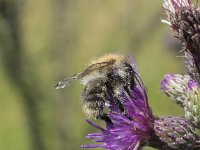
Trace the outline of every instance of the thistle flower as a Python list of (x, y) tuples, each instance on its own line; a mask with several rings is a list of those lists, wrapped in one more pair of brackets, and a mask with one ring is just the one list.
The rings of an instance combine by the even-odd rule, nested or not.
[(199, 148), (198, 142), (199, 138), (196, 134), (192, 125), (187, 119), (179, 117), (161, 117), (161, 118), (154, 116), (149, 105), (148, 100), (146, 89), (137, 72), (136, 75), (136, 82), (133, 89), (128, 88), (130, 87), (125, 88), (123, 94), (122, 92), (121, 98), (125, 111), (122, 112), (117, 106), (113, 97), (111, 93), (110, 98), (111, 96), (110, 104), (109, 109), (110, 107), (109, 117), (112, 123), (108, 122), (105, 122), (106, 127), (104, 128), (101, 127), (88, 120), (87, 122), (101, 131), (98, 133), (93, 133), (88, 135), (87, 138), (93, 139), (93, 142), (97, 142), (99, 144), (91, 144), (82, 146), (82, 148), (103, 148), (109, 150), (139, 150), (145, 146), (149, 146), (160, 149), (167, 150), (173, 150), (182, 148), (189, 149), (197, 147)]

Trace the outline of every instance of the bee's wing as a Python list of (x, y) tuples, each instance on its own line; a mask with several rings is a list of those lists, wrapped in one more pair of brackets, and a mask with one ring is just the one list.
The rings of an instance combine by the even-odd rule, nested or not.
[(67, 85), (69, 85), (74, 81), (79, 79), (81, 75), (81, 73), (77, 73), (79, 74), (75, 74), (60, 81), (54, 86), (55, 89), (59, 89), (63, 88)]
[(83, 77), (87, 75), (96, 70), (100, 70), (100, 69), (108, 66), (111, 65), (111, 62), (102, 62), (100, 63), (96, 63), (91, 65), (80, 74), (81, 77)]
[(95, 70), (99, 70), (101, 68), (111, 65), (111, 62), (101, 62), (103, 63), (98, 63), (90, 65), (89, 67), (82, 72), (80, 73), (75, 74), (70, 77), (68, 77), (64, 79), (57, 83), (54, 87), (55, 89), (59, 89), (63, 88), (67, 85), (71, 84), (72, 82), (81, 78), (89, 74)]

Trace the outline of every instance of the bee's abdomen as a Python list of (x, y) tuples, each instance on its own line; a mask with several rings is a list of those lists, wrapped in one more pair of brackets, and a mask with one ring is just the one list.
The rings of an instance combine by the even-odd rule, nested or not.
[(93, 117), (98, 119), (98, 118), (104, 114), (103, 112), (104, 104), (105, 106), (106, 95), (105, 91), (106, 89), (105, 85), (102, 79), (97, 79), (89, 82), (88, 83), (84, 89), (82, 93), (82, 98), (83, 110), (88, 116)]

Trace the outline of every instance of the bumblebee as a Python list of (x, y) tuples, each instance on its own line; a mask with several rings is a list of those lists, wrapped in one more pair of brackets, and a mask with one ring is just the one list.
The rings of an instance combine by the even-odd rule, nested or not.
[(121, 99), (122, 90), (126, 89), (128, 87), (133, 89), (134, 83), (134, 78), (135, 72), (133, 68), (125, 56), (118, 54), (107, 54), (103, 56), (96, 59), (92, 60), (88, 67), (83, 71), (79, 73), (73, 75), (62, 80), (55, 85), (56, 89), (64, 88), (66, 85), (70, 85), (75, 80), (81, 79), (81, 83), (85, 86), (83, 90), (81, 95), (83, 110), (89, 117), (93, 117), (96, 119), (109, 120), (109, 118), (105, 112), (104, 108), (110, 106), (110, 100), (114, 100), (115, 103), (122, 112), (124, 111), (123, 102)]

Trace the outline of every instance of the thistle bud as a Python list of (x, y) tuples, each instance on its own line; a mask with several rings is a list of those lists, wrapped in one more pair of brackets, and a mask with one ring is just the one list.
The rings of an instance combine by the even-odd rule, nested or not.
[[(196, 135), (195, 130), (191, 123), (186, 118), (180, 117), (160, 117), (154, 121), (154, 130), (156, 135), (161, 142), (160, 147), (157, 147), (157, 148), (165, 150), (196, 150), (200, 148), (199, 145), (199, 138), (197, 134)], [(156, 138), (152, 139), (153, 140)]]
[(187, 104), (188, 99), (187, 94), (187, 87), (186, 89), (189, 79), (190, 81), (190, 77), (187, 75), (171, 74), (167, 74), (161, 82), (161, 88), (165, 93), (168, 96), (175, 102), (180, 105), (183, 106), (184, 106), (186, 102)]

